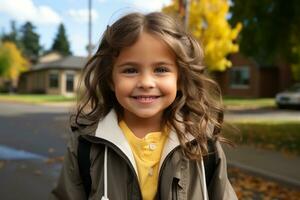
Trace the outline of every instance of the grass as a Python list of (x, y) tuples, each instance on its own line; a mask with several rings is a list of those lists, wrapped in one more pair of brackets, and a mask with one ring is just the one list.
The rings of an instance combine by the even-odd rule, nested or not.
[(242, 144), (253, 145), (258, 147), (290, 153), (300, 155), (300, 125), (299, 121), (273, 121), (264, 120), (260, 121), (252, 121), (232, 122), (231, 124), (239, 130), (234, 132), (233, 128), (228, 128), (228, 126), (225, 126), (224, 131), (224, 135), (238, 144)]
[(4, 101), (19, 102), (26, 103), (45, 103), (64, 102), (71, 102), (75, 101), (75, 97), (67, 97), (60, 95), (54, 95), (36, 94), (10, 94), (0, 93), (0, 102), (1, 100)]
[[(60, 95), (56, 95), (34, 94), (14, 94), (0, 93), (0, 100), (17, 102), (32, 103), (41, 103), (62, 102), (70, 102), (75, 101), (75, 97), (67, 97)], [(273, 98), (253, 99), (233, 98), (229, 97), (225, 97), (224, 99), (224, 103), (226, 107), (226, 108), (233, 109), (237, 108), (240, 109), (247, 109), (262, 108), (266, 108), (275, 107), (275, 102)]]
[(276, 106), (274, 98), (256, 98), (252, 99), (238, 98), (224, 97), (224, 103), (227, 109), (228, 108), (234, 108), (251, 109), (268, 108), (272, 108)]

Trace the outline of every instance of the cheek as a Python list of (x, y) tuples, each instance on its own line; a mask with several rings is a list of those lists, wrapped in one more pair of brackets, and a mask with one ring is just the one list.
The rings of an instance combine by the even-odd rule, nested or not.
[(163, 93), (171, 94), (176, 96), (177, 91), (177, 87), (178, 83), (177, 82), (177, 78), (171, 78), (165, 81), (161, 84), (161, 91), (165, 92)]
[(132, 90), (132, 84), (128, 81), (115, 80), (117, 81), (114, 84), (114, 91), (116, 96), (118, 97), (123, 96), (127, 96), (131, 94)]
[(125, 92), (126, 94), (126, 86), (125, 88), (124, 84), (119, 84), (117, 81), (114, 85), (114, 90), (116, 94), (116, 96), (119, 96), (124, 94)]

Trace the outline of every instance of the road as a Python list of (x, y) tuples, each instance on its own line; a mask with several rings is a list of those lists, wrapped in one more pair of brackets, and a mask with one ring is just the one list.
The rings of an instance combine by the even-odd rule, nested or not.
[[(60, 170), (61, 162), (48, 163), (49, 159), (55, 159), (59, 158), (64, 154), (66, 147), (66, 143), (68, 139), (68, 117), (70, 112), (70, 108), (66, 107), (45, 106), (24, 104), (8, 103), (0, 102), (0, 189), (1, 199), (6, 200), (31, 199), (46, 199), (50, 191), (54, 186)], [(225, 114), (225, 119), (230, 120), (245, 118), (254, 118), (259, 119), (263, 118), (272, 119), (284, 119), (299, 120), (300, 115), (300, 111), (294, 111), (284, 110), (282, 111), (270, 110), (264, 111), (248, 111), (246, 112), (236, 111)]]
[(29, 199), (46, 199), (51, 189), (54, 185), (60, 170), (61, 163), (55, 162), (52, 164), (48, 164), (49, 158), (56, 158), (63, 155), (65, 151), (66, 142), (68, 137), (67, 133), (68, 115), (69, 109), (62, 107), (56, 107), (3, 103), (0, 103), (0, 189), (1, 199), (6, 200)]

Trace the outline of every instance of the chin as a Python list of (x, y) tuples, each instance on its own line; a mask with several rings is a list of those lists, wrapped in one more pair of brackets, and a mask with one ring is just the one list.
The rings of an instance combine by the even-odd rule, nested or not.
[(159, 115), (159, 113), (147, 112), (143, 112), (139, 113), (135, 113), (136, 116), (140, 118), (144, 118), (145, 119), (155, 117)]
[(155, 114), (148, 114), (144, 113), (146, 114), (136, 114), (137, 117), (146, 119), (149, 118), (156, 116)]

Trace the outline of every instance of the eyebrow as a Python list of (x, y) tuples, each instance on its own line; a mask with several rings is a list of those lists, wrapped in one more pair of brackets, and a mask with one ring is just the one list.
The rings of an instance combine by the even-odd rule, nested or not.
[(123, 67), (128, 65), (131, 66), (136, 66), (139, 64), (136, 62), (128, 61), (130, 62), (124, 62), (120, 64), (116, 65), (116, 67)]
[[(140, 66), (140, 63), (132, 61), (127, 61), (129, 62), (126, 62), (116, 65), (116, 67), (120, 67), (129, 66), (127, 65), (132, 66)], [(156, 66), (157, 65), (163, 65), (174, 66), (175, 64), (170, 62), (160, 61), (159, 62), (155, 62), (150, 65), (152, 65)]]

